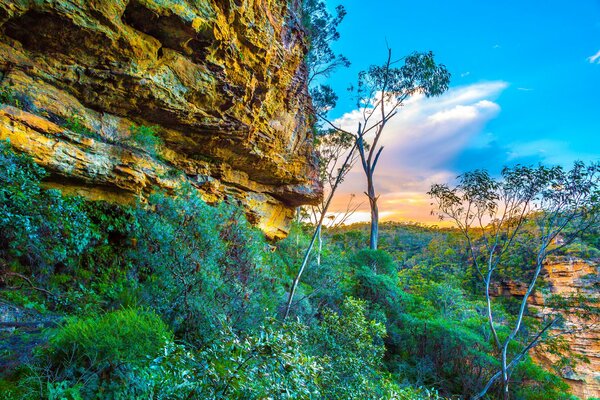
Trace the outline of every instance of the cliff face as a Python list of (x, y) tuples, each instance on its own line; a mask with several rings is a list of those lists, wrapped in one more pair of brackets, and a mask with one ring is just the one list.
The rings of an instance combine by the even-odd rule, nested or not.
[[(9, 138), (16, 150), (28, 153), (51, 173), (48, 185), (99, 199), (128, 201), (157, 187), (169, 190), (185, 180), (200, 190), (207, 201), (237, 200), (245, 206), (251, 219), (271, 237), (284, 237), (295, 206), (316, 202), (320, 195), (309, 123), (306, 111), (308, 100), (303, 59), (307, 50), (305, 40), (287, 1), (277, 0), (53, 0), (0, 0), (0, 103), (0, 139)], [(164, 144), (157, 152), (132, 139), (131, 126), (152, 126)]]
[[(600, 397), (600, 315), (592, 320), (581, 321), (575, 314), (576, 310), (566, 315), (564, 328), (554, 330), (554, 334), (562, 334), (571, 352), (587, 358), (589, 363), (579, 362), (574, 369), (563, 369), (562, 374), (563, 379), (571, 386), (572, 393), (580, 398)], [(548, 292), (542, 293), (536, 292), (529, 300), (529, 307), (537, 311), (538, 315), (554, 311), (545, 305), (545, 298), (553, 294), (565, 296), (580, 294), (590, 301), (600, 301), (599, 280), (599, 265), (577, 260), (547, 262), (543, 270), (542, 277), (548, 284)], [(495, 295), (509, 295), (522, 298), (526, 291), (526, 285), (514, 282), (505, 282), (500, 286), (495, 288)], [(553, 355), (534, 349), (531, 355), (535, 361), (549, 369), (558, 360)]]

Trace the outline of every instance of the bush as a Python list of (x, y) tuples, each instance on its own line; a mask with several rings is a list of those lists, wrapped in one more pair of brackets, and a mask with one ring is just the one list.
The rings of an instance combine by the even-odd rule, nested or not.
[(301, 347), (301, 334), (305, 328), (297, 323), (277, 328), (275, 321), (268, 321), (265, 325), (252, 335), (239, 335), (230, 329), (222, 331), (218, 342), (208, 348), (204, 353), (216, 375), (217, 379), (211, 386), (216, 389), (214, 393), (216, 398), (263, 399), (269, 398), (286, 399), (308, 399), (320, 396), (318, 374), (322, 372), (316, 358), (304, 353)]
[(138, 145), (150, 152), (151, 154), (155, 155), (163, 144), (162, 140), (157, 134), (158, 128), (154, 126), (143, 126), (145, 125), (138, 126), (132, 125), (130, 128), (131, 139)]
[(203, 202), (195, 189), (183, 188), (174, 198), (158, 193), (149, 197), (148, 208), (139, 207), (135, 213), (139, 228), (135, 235), (136, 245), (129, 254), (132, 264), (136, 266), (138, 279), (143, 283), (144, 301), (162, 315), (181, 336), (202, 341), (209, 341), (219, 327), (223, 319), (233, 321), (238, 330), (259, 326), (269, 310), (273, 310), (282, 291), (270, 273), (267, 246), (260, 233), (250, 226), (241, 213), (233, 207), (223, 204), (217, 207), (212, 207)]
[(372, 270), (376, 274), (396, 276), (397, 270), (393, 259), (390, 254), (385, 251), (377, 250), (363, 249), (353, 254), (349, 259), (349, 265), (354, 270), (366, 267)]
[(2, 400), (16, 400), (23, 399), (24, 394), (22, 389), (14, 382), (0, 378), (0, 393), (2, 393)]
[(69, 130), (75, 133), (98, 140), (104, 139), (97, 133), (89, 129), (85, 126), (80, 118), (76, 116), (72, 117), (73, 118), (68, 118), (65, 122), (64, 126)]
[[(560, 400), (577, 400), (577, 397), (569, 393), (570, 389), (569, 385), (556, 375), (548, 372), (538, 365), (534, 363), (528, 358), (517, 367), (514, 373), (513, 390), (517, 399), (532, 400), (543, 400), (547, 399)], [(500, 397), (500, 390), (498, 394)]]
[[(218, 339), (212, 343), (199, 349), (170, 341), (166, 343), (159, 356), (150, 361), (146, 366), (132, 371), (129, 378), (130, 385), (129, 398), (178, 399), (268, 399), (310, 399), (319, 397), (318, 376), (320, 368), (315, 359), (303, 353), (300, 344), (298, 333), (303, 329), (301, 325), (281, 326), (275, 321), (269, 320), (265, 325), (258, 327), (253, 334), (240, 335), (224, 324), (217, 334)], [(115, 391), (102, 393), (105, 397), (110, 394), (114, 396)]]
[(369, 319), (365, 316), (366, 305), (364, 301), (348, 297), (341, 306), (339, 314), (330, 310), (324, 312), (323, 321), (318, 325), (309, 330), (306, 335), (307, 350), (316, 357), (323, 366), (321, 385), (324, 398), (357, 399), (370, 399), (389, 398), (389, 392), (395, 390), (394, 386), (381, 370), (383, 365), (382, 360), (385, 350), (382, 339), (386, 334), (384, 325)]
[(157, 315), (150, 311), (135, 309), (126, 309), (107, 313), (98, 317), (68, 319), (62, 327), (55, 331), (49, 342), (49, 349), (50, 359), (56, 370), (72, 368), (78, 366), (100, 370), (116, 368), (122, 364), (134, 364), (145, 363), (148, 356), (156, 356), (167, 340), (172, 340), (172, 335), (166, 325)]
[(443, 400), (446, 399), (438, 394), (437, 390), (420, 387), (407, 387), (401, 389), (396, 395), (393, 399), (402, 400)]
[(41, 181), (46, 175), (45, 171), (34, 163), (30, 157), (14, 153), (8, 142), (0, 141), (0, 258), (7, 260), (16, 259), (31, 268), (30, 272), (34, 274), (49, 273), (56, 264), (67, 264), (80, 254), (90, 243), (96, 234), (90, 227), (90, 221), (82, 210), (83, 199), (75, 197), (63, 197), (58, 190), (45, 190), (41, 188)]
[(126, 309), (107, 313), (97, 317), (81, 318), (69, 318), (63, 326), (53, 331), (47, 347), (40, 358), (40, 371), (44, 371), (48, 393), (67, 393), (75, 399), (79, 394), (84, 398), (95, 398), (103, 392), (110, 393), (129, 393), (137, 387), (133, 377), (136, 370), (143, 367), (160, 354), (166, 343), (173, 340), (172, 332), (154, 312), (137, 309)]

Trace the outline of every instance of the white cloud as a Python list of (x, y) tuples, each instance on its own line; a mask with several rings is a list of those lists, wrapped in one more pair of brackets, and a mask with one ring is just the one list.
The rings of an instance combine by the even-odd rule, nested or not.
[(443, 123), (455, 121), (472, 121), (477, 118), (479, 113), (483, 110), (488, 109), (494, 111), (499, 109), (498, 105), (488, 100), (482, 100), (472, 105), (457, 105), (451, 109), (443, 110), (432, 115), (427, 119), (434, 123)]
[(593, 63), (600, 64), (600, 50), (597, 50), (599, 51), (595, 54), (587, 58), (587, 60), (591, 63)]
[[(440, 97), (430, 98), (420, 95), (410, 98), (386, 127), (381, 139), (381, 144), (385, 147), (376, 171), (376, 189), (381, 195), (379, 202), (381, 211), (388, 212), (383, 219), (428, 221), (435, 222), (435, 218), (429, 216), (429, 202), (425, 194), (433, 183), (447, 182), (457, 176), (449, 165), (474, 137), (479, 134), (487, 122), (499, 113), (500, 107), (494, 100), (507, 86), (506, 82), (496, 81), (475, 84), (453, 88)], [(331, 212), (345, 208), (349, 193), (355, 193), (359, 202), (364, 200), (365, 180), (361, 167), (357, 164), (347, 177), (339, 191), (340, 195), (335, 201)], [(333, 123), (351, 132), (355, 132), (362, 115), (358, 109), (344, 115)], [(369, 218), (364, 212), (369, 208), (367, 201), (355, 216)]]

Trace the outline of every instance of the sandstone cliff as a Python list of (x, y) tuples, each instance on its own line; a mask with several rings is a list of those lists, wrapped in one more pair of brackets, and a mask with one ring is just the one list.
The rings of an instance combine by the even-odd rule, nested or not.
[[(576, 315), (576, 309), (566, 315), (564, 327), (554, 330), (554, 334), (561, 334), (568, 344), (570, 351), (588, 359), (589, 363), (579, 362), (574, 369), (566, 368), (561, 371), (563, 379), (571, 386), (572, 393), (582, 399), (587, 399), (593, 397), (600, 397), (600, 316), (584, 321), (580, 320)], [(568, 260), (556, 260), (546, 263), (541, 277), (547, 284), (547, 289), (544, 293), (536, 292), (529, 298), (529, 306), (539, 314), (553, 312), (545, 303), (545, 299), (554, 294), (565, 296), (581, 294), (591, 303), (600, 301), (599, 280), (599, 266), (593, 263), (572, 259)], [(514, 282), (503, 282), (501, 286), (495, 288), (494, 295), (508, 295), (522, 298), (527, 289), (525, 284)], [(534, 349), (531, 355), (536, 362), (550, 369), (557, 360), (556, 356)]]
[[(16, 150), (28, 153), (52, 174), (46, 184), (97, 199), (129, 201), (158, 187), (169, 190), (185, 180), (200, 190), (207, 201), (217, 201), (225, 198), (243, 203), (251, 220), (273, 238), (284, 236), (296, 205), (316, 202), (322, 193), (318, 183), (309, 121), (305, 112), (308, 100), (303, 59), (307, 50), (305, 38), (287, 1), (277, 0), (40, 0), (0, 0), (0, 104), (0, 139), (10, 139)], [(152, 126), (164, 144), (156, 152), (132, 141), (131, 126)]]

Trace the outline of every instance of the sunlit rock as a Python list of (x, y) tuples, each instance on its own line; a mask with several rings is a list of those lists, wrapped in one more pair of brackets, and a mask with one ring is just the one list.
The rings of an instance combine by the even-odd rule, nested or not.
[[(313, 142), (307, 111), (309, 104), (303, 60), (307, 49), (305, 35), (287, 1), (176, 1), (172, 0), (92, 1), (26, 1), (0, 0), (0, 86), (11, 88), (19, 102), (1, 108), (0, 138), (10, 138), (18, 150), (29, 153), (52, 174), (47, 184), (94, 198), (124, 201), (146, 194), (154, 188), (173, 189), (179, 181), (187, 181), (200, 190), (209, 202), (227, 198), (245, 205), (250, 218), (271, 237), (285, 236), (296, 205), (318, 202), (320, 196)], [(130, 132), (132, 126), (155, 126), (164, 145), (154, 153), (132, 142)], [(76, 120), (92, 136), (66, 129), (67, 123)]]

